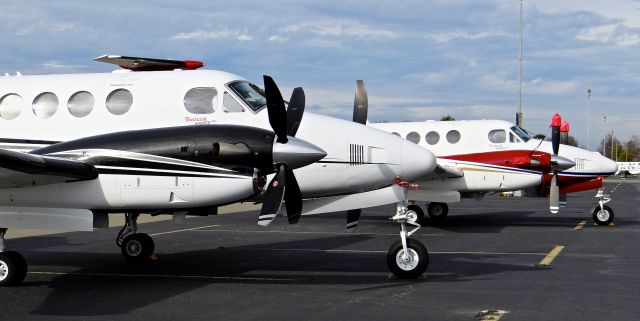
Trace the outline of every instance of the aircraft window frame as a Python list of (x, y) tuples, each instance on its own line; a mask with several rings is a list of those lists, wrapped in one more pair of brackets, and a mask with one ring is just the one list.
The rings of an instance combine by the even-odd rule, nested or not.
[(506, 130), (502, 129), (494, 129), (490, 131), (489, 132), (487, 136), (487, 137), (490, 142), (496, 144), (501, 144), (506, 143), (507, 139)]
[(524, 129), (518, 126), (512, 126), (510, 129), (514, 134), (522, 140), (522, 141), (527, 142), (532, 138), (535, 136), (531, 134), (531, 133)]
[[(251, 110), (255, 113), (259, 112), (267, 106), (266, 101), (266, 96), (263, 89), (252, 83), (248, 81), (244, 80), (235, 80), (224, 85)], [(261, 101), (254, 101), (247, 99), (243, 93), (253, 94), (258, 93), (263, 99), (264, 103)], [(241, 92), (238, 85), (243, 85), (248, 84), (251, 91)]]
[(406, 135), (406, 140), (413, 142), (415, 144), (419, 144), (421, 138), (420, 134), (414, 131), (410, 132)]
[(105, 104), (109, 112), (114, 115), (122, 115), (128, 112), (131, 108), (133, 104), (133, 97), (132, 92), (125, 88), (119, 88), (110, 92), (105, 101)]
[(6, 120), (10, 120), (14, 119), (20, 115), (24, 107), (24, 100), (19, 94), (15, 93), (8, 93), (0, 98), (0, 117)]
[(35, 116), (42, 119), (46, 119), (51, 117), (56, 113), (59, 106), (59, 99), (55, 93), (49, 92), (44, 92), (37, 95), (34, 99), (32, 103), (32, 110)]
[(218, 97), (219, 99), (218, 90), (214, 87), (193, 87), (186, 92), (183, 98), (183, 106), (190, 114), (202, 115), (213, 114), (218, 108)]
[[(235, 97), (232, 96), (229, 92), (225, 91), (223, 95), (223, 108), (224, 112), (232, 113), (239, 112), (245, 112), (245, 108), (242, 105), (242, 104), (237, 101)], [(227, 102), (229, 101), (230, 103)]]
[(429, 131), (425, 136), (425, 141), (430, 145), (436, 145), (440, 140), (440, 136), (438, 132), (434, 131)]
[(447, 132), (446, 137), (447, 142), (448, 142), (451, 144), (455, 144), (459, 142), (461, 138), (461, 133), (457, 130), (454, 129)]
[(78, 118), (85, 117), (91, 113), (95, 104), (95, 100), (94, 95), (87, 91), (77, 91), (68, 98), (67, 104), (67, 108), (70, 114)]

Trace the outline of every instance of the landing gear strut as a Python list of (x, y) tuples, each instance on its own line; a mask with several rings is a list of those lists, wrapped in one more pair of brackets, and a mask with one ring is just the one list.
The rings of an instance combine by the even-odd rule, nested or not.
[[(397, 204), (397, 209), (396, 214), (390, 219), (400, 224), (401, 228), (400, 239), (392, 244), (387, 253), (387, 261), (389, 268), (393, 274), (399, 278), (407, 279), (412, 278), (416, 278), (422, 275), (427, 269), (429, 259), (427, 250), (423, 244), (417, 240), (408, 238), (420, 228), (419, 224), (414, 222), (416, 213), (407, 209), (407, 202), (404, 201)], [(407, 224), (415, 226), (410, 232), (407, 228)]]
[(7, 230), (6, 228), (0, 228), (0, 287), (19, 285), (25, 279), (27, 272), (27, 263), (23, 256), (14, 251), (5, 251), (5, 234)]
[(123, 256), (130, 261), (144, 261), (149, 259), (153, 255), (155, 248), (154, 241), (149, 235), (142, 233), (137, 233), (137, 220), (139, 216), (139, 213), (127, 213), (125, 216), (125, 224), (118, 234), (116, 242), (121, 249)]
[(609, 225), (613, 221), (614, 217), (614, 213), (612, 209), (608, 206), (603, 204), (607, 203), (611, 200), (609, 196), (604, 194), (603, 189), (599, 189), (595, 197), (598, 199), (598, 205), (594, 208), (592, 212), (592, 216), (595, 222), (599, 225)]

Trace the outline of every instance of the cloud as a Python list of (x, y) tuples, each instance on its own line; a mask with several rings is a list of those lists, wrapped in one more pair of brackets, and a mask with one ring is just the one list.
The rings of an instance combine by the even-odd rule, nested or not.
[(273, 43), (284, 43), (290, 40), (289, 39), (289, 38), (281, 36), (274, 35), (267, 37), (267, 41)]
[(288, 33), (308, 33), (324, 37), (352, 38), (371, 39), (394, 39), (400, 37), (397, 33), (391, 30), (373, 27), (368, 25), (353, 21), (327, 20), (321, 21), (305, 22), (288, 26), (282, 29), (283, 32)]
[(176, 40), (198, 40), (221, 39), (233, 39), (241, 41), (253, 41), (254, 37), (248, 34), (235, 30), (228, 30), (224, 30), (216, 31), (202, 31), (204, 30), (183, 33), (179, 33), (171, 37), (171, 39)]
[[(527, 81), (523, 81), (523, 92), (527, 95), (546, 95), (559, 96), (568, 94), (574, 92), (578, 89), (578, 83), (573, 80), (547, 80), (543, 78), (535, 78)], [(500, 92), (509, 92), (516, 93), (518, 90), (518, 85), (517, 80), (505, 78), (503, 73), (486, 74), (478, 79), (478, 85), (487, 89)]]
[(439, 43), (445, 43), (451, 41), (460, 39), (465, 40), (473, 40), (491, 37), (512, 37), (515, 35), (498, 30), (492, 30), (473, 32), (468, 31), (464, 30), (451, 30), (447, 31), (427, 33), (423, 34), (423, 37), (429, 40)]
[(640, 43), (640, 28), (634, 28), (625, 26), (621, 24), (608, 24), (582, 29), (576, 37), (577, 40), (592, 41), (613, 44), (619, 46), (633, 46)]

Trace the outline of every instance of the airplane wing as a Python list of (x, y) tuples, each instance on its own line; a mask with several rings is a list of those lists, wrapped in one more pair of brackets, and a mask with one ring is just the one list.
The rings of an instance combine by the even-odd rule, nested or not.
[(78, 161), (46, 156), (36, 155), (2, 149), (0, 149), (0, 187), (29, 187), (39, 185), (43, 185), (61, 182), (88, 180), (94, 179), (98, 177), (98, 170), (92, 165)]
[(93, 60), (117, 65), (125, 69), (128, 69), (134, 71), (162, 71), (179, 69), (188, 70), (194, 70), (203, 67), (204, 63), (199, 61), (183, 60), (176, 60), (162, 59), (138, 57), (123, 56), (115, 55), (104, 55), (93, 59)]

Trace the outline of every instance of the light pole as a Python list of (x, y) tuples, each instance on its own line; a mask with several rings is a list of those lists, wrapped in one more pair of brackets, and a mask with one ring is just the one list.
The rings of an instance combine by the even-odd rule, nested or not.
[(522, 81), (523, 65), (522, 67), (523, 61), (523, 0), (520, 0), (520, 38), (518, 64), (518, 71), (519, 93), (519, 100), (518, 111), (516, 115), (516, 125), (522, 127), (523, 118), (522, 109)]
[(587, 117), (587, 150), (590, 150), (590, 104), (591, 88), (587, 89), (588, 104)]
[[(606, 157), (606, 133), (605, 131), (605, 136), (603, 140), (603, 156)], [(606, 114), (604, 117), (603, 123), (604, 123), (603, 127), (606, 128)]]

